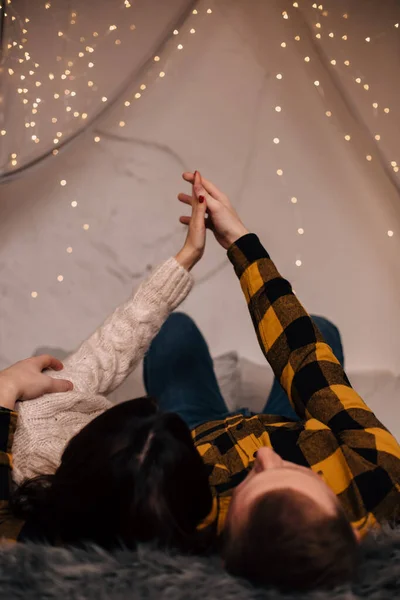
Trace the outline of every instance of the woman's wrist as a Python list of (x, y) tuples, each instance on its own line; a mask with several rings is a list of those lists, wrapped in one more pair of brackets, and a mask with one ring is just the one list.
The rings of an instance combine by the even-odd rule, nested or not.
[(198, 252), (191, 250), (184, 246), (180, 252), (175, 256), (176, 261), (184, 268), (188, 271), (190, 271), (200, 259)]

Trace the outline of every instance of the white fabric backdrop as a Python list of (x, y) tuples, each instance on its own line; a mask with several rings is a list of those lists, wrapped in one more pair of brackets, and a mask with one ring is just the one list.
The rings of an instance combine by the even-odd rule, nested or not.
[[(175, 2), (173, 19), (166, 18), (159, 32), (165, 32), (168, 24), (172, 35), (159, 56), (109, 113), (57, 155), (0, 187), (0, 264), (1, 268), (0, 367), (31, 354), (39, 345), (72, 349), (125, 297), (151, 266), (177, 251), (185, 235), (177, 219), (182, 210), (174, 198), (184, 187), (180, 182), (181, 170), (198, 168), (228, 192), (248, 227), (258, 233), (285, 276), (289, 278), (308, 310), (331, 317), (342, 330), (349, 370), (387, 368), (399, 374), (400, 354), (399, 300), (400, 284), (398, 261), (400, 247), (399, 176), (391, 162), (400, 163), (399, 140), (400, 83), (398, 78), (400, 10), (396, 1), (331, 0), (314, 9), (311, 2), (298, 2), (299, 8), (284, 0), (222, 0), (196, 3), (197, 14), (190, 14), (175, 37), (172, 32), (188, 4)], [(211, 239), (205, 257), (195, 273), (199, 283), (184, 307), (199, 322), (215, 354), (236, 348), (245, 357), (262, 361), (240, 289), (220, 248)], [(20, 115), (5, 111), (7, 135), (0, 137), (2, 158), (15, 152), (23, 165), (42, 144), (33, 144), (25, 158), (24, 139), (14, 139), (8, 134), (21, 126)], [(110, 49), (104, 61), (104, 70), (114, 66), (124, 80), (130, 65), (129, 52), (117, 60)], [(134, 96), (143, 81), (148, 87), (137, 102)], [(154, 10), (154, 24), (160, 2), (147, 2)], [(53, 106), (50, 101), (42, 115), (51, 115)], [(86, 24), (88, 32), (95, 30), (92, 20)], [(46, 37), (35, 39), (35, 44), (46, 44)]]

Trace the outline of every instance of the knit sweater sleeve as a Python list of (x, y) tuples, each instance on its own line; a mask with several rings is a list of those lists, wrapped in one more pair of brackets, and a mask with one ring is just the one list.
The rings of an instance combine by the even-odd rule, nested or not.
[(174, 258), (170, 258), (153, 272), (149, 278), (142, 283), (134, 296), (116, 309), (96, 331), (72, 354), (64, 362), (64, 369), (60, 372), (48, 372), (52, 377), (67, 378), (73, 382), (75, 393), (108, 394), (118, 387), (133, 370), (143, 357), (153, 339), (170, 313), (185, 299), (193, 285), (192, 277)]

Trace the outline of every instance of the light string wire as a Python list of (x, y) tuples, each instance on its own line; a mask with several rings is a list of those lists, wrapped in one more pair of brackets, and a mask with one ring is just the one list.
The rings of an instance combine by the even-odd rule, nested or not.
[[(105, 114), (109, 112), (120, 102), (122, 98), (132, 86), (134, 81), (144, 76), (144, 75), (154, 63), (154, 48), (143, 61), (141, 66), (129, 75), (119, 87), (113, 98), (109, 101), (105, 107), (100, 109), (86, 124), (60, 143), (57, 147), (57, 153), (69, 145), (92, 128), (95, 124), (99, 122)], [(11, 171), (0, 173), (0, 184), (13, 180), (24, 174), (29, 170), (42, 164), (48, 158), (54, 156), (54, 147), (39, 156), (31, 160), (25, 164)], [(174, 30), (178, 30), (185, 22), (193, 12), (194, 7), (198, 4), (198, 0), (192, 0), (182, 13), (175, 23)], [(161, 55), (172, 38), (169, 32), (155, 50), (157, 55)]]

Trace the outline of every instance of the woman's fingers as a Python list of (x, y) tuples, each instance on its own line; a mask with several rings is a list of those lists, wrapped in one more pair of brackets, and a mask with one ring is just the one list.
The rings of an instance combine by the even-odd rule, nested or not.
[[(226, 196), (210, 181), (201, 176), (203, 186), (208, 193), (214, 198), (223, 202), (226, 200)], [(194, 183), (194, 173), (189, 172), (185, 172), (182, 176), (184, 180), (192, 184)]]

